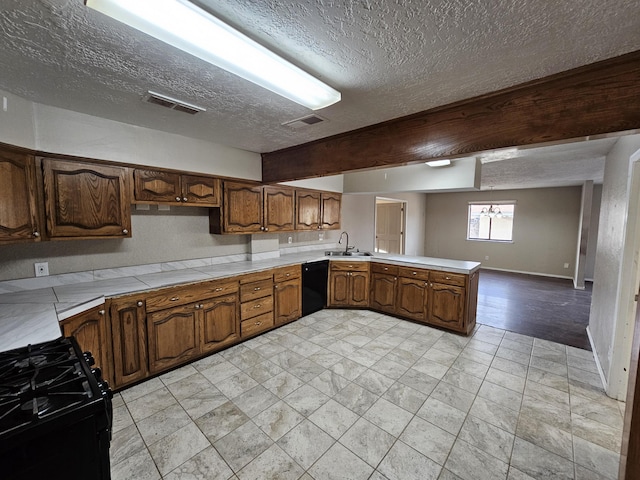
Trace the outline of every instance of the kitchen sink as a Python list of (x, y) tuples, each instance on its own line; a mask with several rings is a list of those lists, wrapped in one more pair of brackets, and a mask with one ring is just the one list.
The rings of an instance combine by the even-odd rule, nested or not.
[(331, 251), (325, 251), (325, 256), (371, 256), (373, 255), (369, 252), (365, 252), (353, 251), (346, 252), (343, 250), (333, 250)]

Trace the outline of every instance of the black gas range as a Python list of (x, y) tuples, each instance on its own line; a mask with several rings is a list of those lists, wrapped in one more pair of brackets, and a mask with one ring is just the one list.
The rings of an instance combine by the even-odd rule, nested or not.
[(89, 353), (83, 354), (74, 338), (60, 338), (56, 340), (3, 352), (0, 352), (0, 477), (6, 480), (46, 478), (64, 478), (70, 480), (110, 480), (109, 450), (112, 419), (111, 390), (102, 378), (100, 370), (90, 368), (95, 362)]

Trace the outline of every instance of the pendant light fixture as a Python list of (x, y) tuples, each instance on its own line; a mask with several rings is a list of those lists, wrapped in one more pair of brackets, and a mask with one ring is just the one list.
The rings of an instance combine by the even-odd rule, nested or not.
[(249, 81), (313, 110), (324, 108), (341, 100), (341, 94), (334, 89), (226, 24), (206, 11), (185, 0), (85, 0), (85, 5), (160, 40)]
[(487, 216), (490, 218), (502, 218), (503, 215), (500, 209), (499, 205), (495, 205), (491, 204), (492, 195), (493, 189), (493, 185), (490, 188), (490, 197), (489, 195), (490, 204), (489, 208), (483, 207), (480, 213), (481, 216)]

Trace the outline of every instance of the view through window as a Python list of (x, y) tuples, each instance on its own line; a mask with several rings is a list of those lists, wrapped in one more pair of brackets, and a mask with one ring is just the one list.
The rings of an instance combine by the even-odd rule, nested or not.
[(495, 203), (491, 204), (483, 203), (469, 203), (468, 228), (468, 240), (475, 240), (500, 241), (512, 241), (513, 223), (515, 203)]

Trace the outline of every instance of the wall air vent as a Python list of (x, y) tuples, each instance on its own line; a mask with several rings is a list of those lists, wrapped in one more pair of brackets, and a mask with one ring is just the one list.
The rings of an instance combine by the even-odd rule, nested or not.
[(312, 114), (307, 116), (286, 122), (281, 125), (286, 126), (293, 128), (300, 128), (316, 124), (327, 120), (315, 114)]
[(143, 101), (153, 104), (158, 105), (178, 111), (194, 115), (199, 112), (204, 112), (206, 109), (174, 98), (151, 91), (148, 91), (146, 95), (143, 97)]

